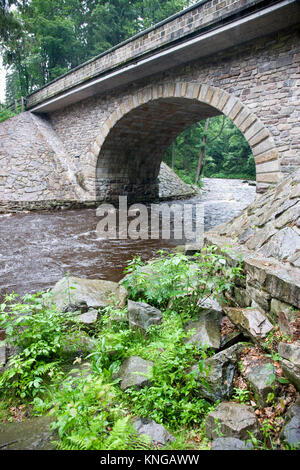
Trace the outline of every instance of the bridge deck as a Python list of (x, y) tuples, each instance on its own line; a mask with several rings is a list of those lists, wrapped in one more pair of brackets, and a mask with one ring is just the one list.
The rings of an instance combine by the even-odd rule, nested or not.
[(27, 103), (27, 109), (38, 112), (50, 112), (98, 93), (104, 92), (108, 90), (195, 59), (212, 54), (235, 45), (278, 30), (298, 22), (300, 17), (299, 3), (294, 0), (203, 0), (122, 43), (68, 72), (29, 96)]

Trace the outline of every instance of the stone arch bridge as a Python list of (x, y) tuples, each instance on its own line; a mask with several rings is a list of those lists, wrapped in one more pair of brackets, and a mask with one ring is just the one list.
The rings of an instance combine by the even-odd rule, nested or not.
[(257, 189), (260, 193), (300, 165), (300, 26), (300, 2), (295, 0), (203, 0), (65, 74), (27, 97), (26, 111), (0, 125), (0, 201), (32, 201), (67, 200), (88, 201), (113, 200), (119, 195), (126, 195), (133, 200), (149, 200), (157, 197), (157, 179), (163, 154), (177, 135), (194, 123), (206, 118), (222, 114), (230, 118), (241, 131), (251, 147), (256, 165)]

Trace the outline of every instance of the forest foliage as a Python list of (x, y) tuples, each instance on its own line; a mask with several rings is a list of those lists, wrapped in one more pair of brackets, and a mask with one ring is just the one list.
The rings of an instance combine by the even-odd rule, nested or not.
[[(82, 63), (94, 57), (195, 2), (190, 0), (29, 0), (0, 0), (0, 52), (7, 71), (6, 86), (6, 105), (12, 103), (21, 96), (25, 96)], [(207, 142), (205, 146), (203, 170), (200, 176), (255, 178), (255, 164), (250, 148), (243, 136), (228, 118), (223, 124), (222, 117), (211, 118), (207, 134)], [(177, 137), (173, 149), (173, 169), (188, 183), (194, 183), (199, 157), (203, 143), (205, 122), (198, 122)], [(12, 116), (13, 112), (0, 108), (0, 122)], [(172, 150), (170, 147), (163, 159), (172, 167)]]

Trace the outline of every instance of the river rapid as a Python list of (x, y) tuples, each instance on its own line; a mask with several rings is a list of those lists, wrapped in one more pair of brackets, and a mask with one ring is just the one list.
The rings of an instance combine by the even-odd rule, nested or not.
[[(79, 209), (81, 210), (51, 211), (42, 211), (26, 213), (8, 214), (0, 214), (0, 297), (13, 291), (21, 295), (47, 289), (51, 287), (68, 272), (73, 276), (118, 281), (123, 277), (123, 271), (129, 260), (136, 256), (141, 256), (143, 260), (149, 259), (160, 249), (169, 249), (183, 242), (174, 239), (168, 240), (130, 240), (107, 240), (98, 237), (96, 230), (97, 225), (100, 219), (96, 215), (96, 209)], [(200, 202), (204, 204), (205, 226), (205, 231), (236, 216), (256, 198), (256, 188), (241, 180), (204, 178), (204, 187), (201, 195), (182, 201), (172, 201), (172, 204), (196, 204)]]

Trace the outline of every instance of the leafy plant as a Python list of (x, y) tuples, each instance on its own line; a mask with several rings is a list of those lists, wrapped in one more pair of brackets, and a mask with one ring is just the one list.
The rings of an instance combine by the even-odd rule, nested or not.
[(248, 402), (250, 398), (249, 397), (250, 391), (246, 389), (236, 388), (234, 388), (234, 392), (233, 399), (235, 399), (239, 401), (241, 403), (246, 403)]
[(136, 258), (131, 262), (125, 270), (127, 274), (123, 281), (123, 285), (128, 289), (129, 294), (134, 300), (143, 299), (152, 304), (162, 307), (166, 306), (170, 299), (177, 301), (177, 305), (186, 301), (189, 305), (191, 309), (201, 305), (203, 301), (212, 296), (221, 299), (223, 293), (231, 288), (234, 280), (237, 276), (241, 276), (241, 266), (230, 266), (226, 257), (226, 249), (219, 252), (217, 246), (207, 246), (191, 258), (181, 253), (174, 254), (161, 251), (159, 253), (160, 257), (152, 262), (145, 265), (140, 258)]
[(15, 348), (16, 352), (10, 359), (7, 368), (0, 377), (0, 389), (7, 390), (12, 389), (19, 397), (34, 396), (45, 390), (45, 378), (53, 378), (59, 374), (60, 353), (62, 352), (64, 344), (68, 343), (68, 338), (72, 331), (68, 324), (73, 314), (62, 314), (49, 304), (49, 294), (44, 293), (23, 296), (23, 302), (17, 302), (17, 294), (6, 295), (4, 303), (0, 304), (0, 326), (6, 330), (6, 343)]
[(102, 377), (95, 374), (86, 375), (75, 368), (72, 372), (75, 376), (66, 379), (59, 391), (55, 394), (51, 412), (55, 414), (56, 420), (52, 423), (51, 428), (57, 431), (60, 441), (55, 442), (56, 448), (64, 450), (125, 450), (133, 446), (136, 438), (136, 447), (143, 438), (137, 438), (136, 433), (131, 423), (131, 416), (118, 403), (113, 386), (105, 382)]

